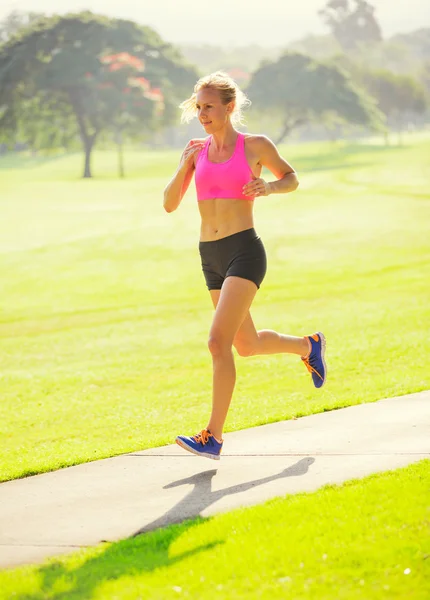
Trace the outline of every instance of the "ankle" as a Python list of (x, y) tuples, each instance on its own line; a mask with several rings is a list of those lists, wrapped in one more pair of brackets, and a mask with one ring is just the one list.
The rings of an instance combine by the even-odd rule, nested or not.
[(312, 347), (308, 336), (304, 336), (303, 339), (303, 351), (302, 358), (307, 359), (309, 356), (311, 352)]
[(222, 431), (215, 430), (211, 428), (209, 426), (205, 429), (211, 433), (211, 434), (219, 444), (223, 442), (222, 435)]

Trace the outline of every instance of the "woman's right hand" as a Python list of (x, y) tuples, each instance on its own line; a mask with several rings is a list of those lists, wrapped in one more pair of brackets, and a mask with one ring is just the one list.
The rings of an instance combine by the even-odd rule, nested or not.
[(181, 157), (180, 164), (179, 168), (187, 171), (192, 168), (194, 168), (194, 159), (197, 154), (201, 151), (205, 144), (205, 140), (191, 140), (185, 148)]

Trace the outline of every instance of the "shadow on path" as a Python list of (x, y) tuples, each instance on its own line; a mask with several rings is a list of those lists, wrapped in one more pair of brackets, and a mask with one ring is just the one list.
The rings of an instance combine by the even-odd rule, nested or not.
[[(194, 485), (193, 489), (178, 503), (164, 515), (141, 529), (130, 538), (119, 542), (99, 547), (96, 555), (75, 566), (69, 566), (57, 560), (39, 568), (34, 575), (36, 581), (40, 581), (40, 588), (35, 592), (13, 595), (18, 600), (39, 600), (43, 599), (56, 600), (90, 600), (97, 589), (105, 583), (127, 576), (137, 576), (164, 567), (169, 567), (187, 558), (209, 550), (225, 542), (220, 540), (198, 546), (185, 552), (171, 556), (169, 550), (172, 543), (188, 530), (201, 524), (206, 520), (199, 516), (203, 510), (224, 496), (244, 492), (252, 488), (284, 477), (299, 476), (306, 474), (310, 465), (316, 460), (311, 457), (306, 457), (277, 474), (232, 486), (216, 491), (211, 490), (213, 477), (218, 473), (216, 469), (202, 472), (166, 485), (164, 489), (185, 485)], [(172, 525), (166, 529), (162, 527), (166, 525)], [(75, 562), (80, 559), (75, 556)]]
[(162, 489), (167, 489), (184, 485), (193, 485), (192, 490), (178, 503), (162, 516), (141, 529), (134, 534), (136, 536), (173, 523), (178, 523), (188, 519), (200, 516), (202, 511), (225, 496), (245, 492), (250, 489), (285, 477), (300, 476), (306, 474), (310, 465), (316, 461), (313, 457), (305, 457), (292, 466), (288, 467), (279, 473), (244, 483), (228, 487), (217, 491), (212, 491), (212, 479), (217, 474), (217, 469), (202, 472), (186, 478), (168, 484)]

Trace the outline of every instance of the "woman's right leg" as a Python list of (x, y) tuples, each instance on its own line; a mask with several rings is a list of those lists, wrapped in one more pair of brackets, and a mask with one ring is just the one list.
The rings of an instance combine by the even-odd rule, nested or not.
[[(309, 343), (305, 337), (290, 336), (271, 330), (263, 330), (257, 331), (249, 311), (234, 339), (233, 344), (239, 355), (244, 357), (256, 355), (286, 353), (295, 354), (301, 356), (306, 356), (309, 352)], [(210, 294), (215, 309), (217, 306), (221, 290), (211, 290)]]
[(239, 355), (244, 357), (265, 354), (288, 353), (299, 355), (311, 375), (313, 383), (316, 388), (320, 388), (325, 384), (327, 373), (327, 369), (324, 356), (326, 344), (325, 336), (320, 332), (302, 337), (289, 336), (284, 334), (280, 334), (272, 330), (256, 330), (249, 311), (243, 322), (234, 339), (233, 343)]
[(247, 315), (234, 339), (234, 345), (239, 355), (244, 356), (263, 355), (283, 353), (289, 353), (301, 356), (305, 356), (310, 352), (309, 343), (306, 337), (299, 337), (282, 334), (272, 330), (261, 330), (257, 331), (249, 311)]

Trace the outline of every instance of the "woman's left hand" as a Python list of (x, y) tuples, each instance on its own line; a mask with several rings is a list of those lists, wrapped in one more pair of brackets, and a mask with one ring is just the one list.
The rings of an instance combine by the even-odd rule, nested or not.
[(243, 187), (242, 191), (245, 196), (255, 197), (260, 196), (266, 196), (270, 194), (270, 184), (265, 181), (264, 179), (260, 178), (256, 178), (249, 182)]

